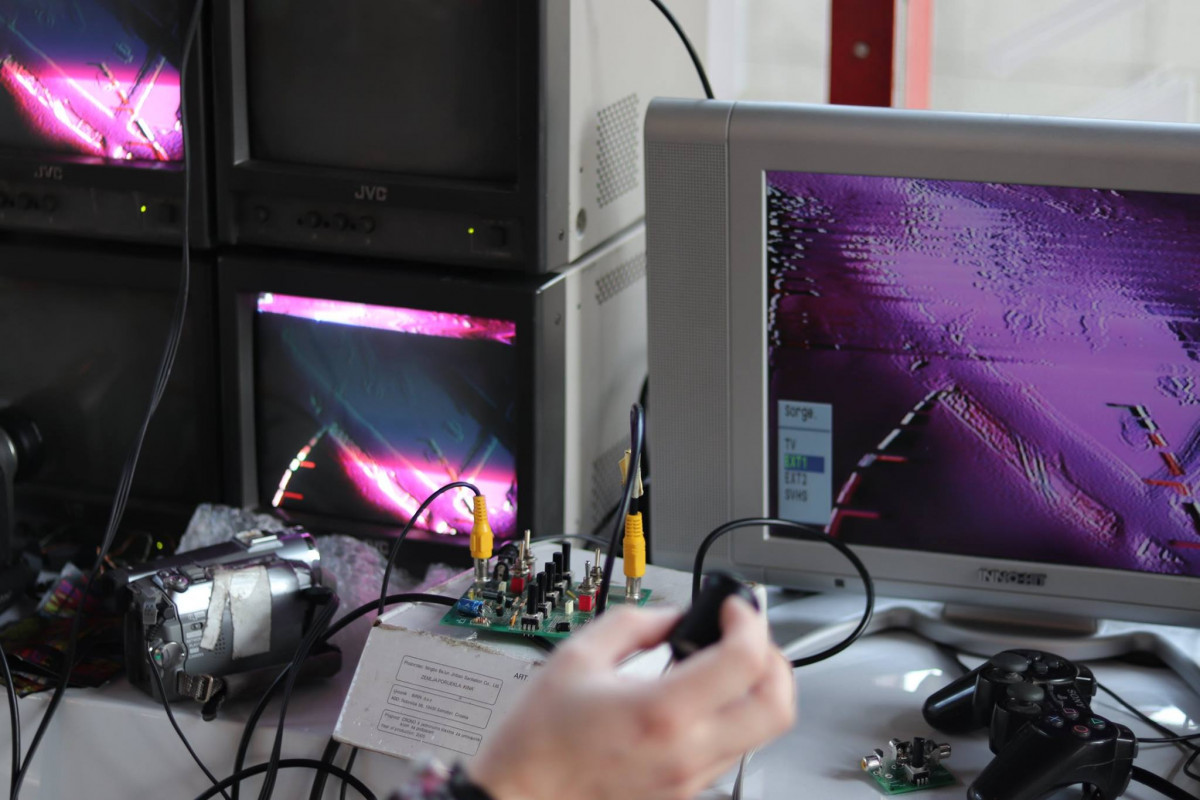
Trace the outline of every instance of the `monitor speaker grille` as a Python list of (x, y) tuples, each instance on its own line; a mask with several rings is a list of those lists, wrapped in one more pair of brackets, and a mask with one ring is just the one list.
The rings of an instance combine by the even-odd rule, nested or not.
[(638, 95), (634, 93), (600, 110), (597, 115), (597, 203), (602, 208), (622, 196), (637, 189), (639, 185), (639, 161), (638, 144), (640, 136), (640, 119)]
[(590, 507), (586, 524), (589, 531), (597, 525), (608, 511), (620, 501), (622, 496), (622, 487), (620, 477), (619, 463), (629, 443), (623, 438), (608, 448), (592, 463), (592, 486)]
[(649, 451), (654, 462), (652, 509), (654, 519), (655, 563), (686, 568), (702, 537), (729, 516), (729, 342), (728, 319), (726, 150), (723, 144), (652, 142), (647, 143), (647, 265), (650, 389)]
[(596, 298), (597, 304), (602, 304), (611, 299), (626, 289), (640, 281), (644, 277), (646, 268), (646, 254), (642, 252), (624, 262), (603, 275), (596, 281)]

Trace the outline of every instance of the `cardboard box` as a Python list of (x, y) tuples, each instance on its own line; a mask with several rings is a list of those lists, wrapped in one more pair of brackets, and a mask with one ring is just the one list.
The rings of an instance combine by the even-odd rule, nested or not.
[[(378, 620), (370, 632), (334, 732), (334, 738), (344, 744), (404, 758), (432, 755), (448, 763), (472, 760), (499, 722), (523, 700), (533, 675), (549, 654), (517, 636), (439, 625), (448, 608), (429, 604), (405, 604), (390, 611)], [(652, 591), (647, 607), (685, 608), (690, 600), (691, 575), (683, 572), (649, 566), (642, 587)], [(620, 671), (635, 680), (661, 675), (669, 654), (665, 646), (635, 656), (621, 665)], [(472, 574), (467, 571), (433, 590), (456, 599), (470, 586)], [(572, 554), (573, 575), (582, 577), (585, 560), (592, 554), (575, 550)], [(553, 544), (534, 547), (540, 564), (557, 548)], [(620, 558), (614, 570), (614, 586), (624, 587)]]

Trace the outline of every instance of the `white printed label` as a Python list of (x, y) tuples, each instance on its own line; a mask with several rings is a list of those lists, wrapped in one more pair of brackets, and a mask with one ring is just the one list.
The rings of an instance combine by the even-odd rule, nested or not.
[(410, 656), (404, 656), (395, 680), (418, 687), (437, 690), (458, 698), (470, 699), (490, 705), (494, 704), (503, 686), (503, 681), (480, 674)]
[(458, 728), (436, 721), (419, 718), (387, 709), (383, 712), (377, 729), (382, 732), (447, 749), (470, 756), (476, 755), (483, 739), (480, 734)]
[(486, 728), (491, 716), (491, 710), (465, 701), (457, 700), (430, 692), (394, 684), (388, 699), (388, 703), (410, 712), (442, 718), (447, 721), (479, 728)]

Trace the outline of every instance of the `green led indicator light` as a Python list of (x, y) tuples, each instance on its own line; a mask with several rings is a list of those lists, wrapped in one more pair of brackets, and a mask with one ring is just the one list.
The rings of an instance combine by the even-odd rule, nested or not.
[(474, 235), (475, 233), (475, 228), (470, 226), (467, 230), (467, 231), (469, 235)]
[(147, 212), (148, 208), (146, 205), (141, 205), (140, 208), (140, 212), (144, 214), (145, 213)]

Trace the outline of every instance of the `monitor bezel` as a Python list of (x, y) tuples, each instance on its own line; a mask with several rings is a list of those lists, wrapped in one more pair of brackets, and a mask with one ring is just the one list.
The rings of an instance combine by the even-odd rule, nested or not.
[[(182, 203), (185, 187), (185, 162), (117, 161), (100, 157), (11, 147), (0, 147), (0, 181), (26, 182), (36, 181), (49, 190), (71, 189), (138, 192), (168, 197)], [(192, 246), (205, 248), (211, 245), (210, 182), (210, 144), (209, 129), (213, 111), (210, 107), (210, 47), (207, 22), (212, 13), (206, 8), (197, 31), (188, 71), (188, 83), (183, 89), (187, 97), (188, 124), (184, 135), (189, 139), (188, 156), (191, 172), (189, 210), (190, 214), (189, 239)], [(56, 229), (55, 233), (73, 235), (69, 229)], [(185, 16), (179, 23), (185, 29), (188, 21)], [(84, 232), (77, 235), (90, 236), (95, 234)], [(160, 237), (152, 237), (153, 241), (161, 241)]]
[[(179, 253), (173, 248), (110, 246), (100, 249), (72, 242), (52, 246), (19, 238), (0, 243), (0, 277), (76, 287), (94, 287), (98, 294), (109, 288), (161, 293), (173, 304), (182, 274)], [(219, 410), (218, 375), (214, 295), (215, 267), (210, 258), (195, 253), (191, 258), (187, 320), (195, 359), (193, 383), (210, 390), (192, 398), (198, 409), (198, 441), (209, 446), (208, 452), (199, 454), (213, 477), (207, 490), (187, 499), (144, 496), (138, 489), (136, 476), (129, 502), (130, 511), (169, 515), (170, 519), (187, 521), (198, 502), (219, 502), (223, 500), (222, 454), (218, 444), (222, 434)], [(99, 522), (112, 504), (116, 488), (101, 490), (49, 483), (36, 474), (17, 484), (18, 501), (36, 505), (38, 516), (64, 516)], [(157, 360), (146, 368), (150, 379), (158, 367)], [(148, 407), (149, 395), (135, 400)], [(169, 330), (163, 328), (163, 347)], [(140, 470), (152, 467), (143, 461)]]
[(522, 40), (520, 71), (519, 152), (517, 174), (514, 182), (477, 181), (409, 175), (401, 173), (310, 166), (251, 158), (246, 67), (245, 0), (219, 3), (214, 18), (214, 55), (218, 129), (216, 144), (218, 194), (223, 200), (218, 211), (219, 232), (222, 242), (238, 243), (235, 204), (239, 195), (260, 195), (305, 198), (327, 203), (351, 204), (362, 186), (387, 186), (387, 196), (370, 204), (376, 206), (470, 213), (502, 219), (521, 219), (519, 251), (543, 257), (547, 246), (536, 223), (546, 206), (541, 109), (544, 12), (540, 2), (514, 4)]
[[(728, 139), (730, 385), (743, 388), (730, 394), (730, 494), (733, 518), (767, 515), (770, 509), (766, 344), (765, 175), (773, 171), (902, 177), (1200, 194), (1200, 128), (1181, 124), (1117, 122), (822, 106), (737, 103), (729, 114)], [(969, 605), (999, 606), (1036, 611), (1052, 608), (1059, 613), (1091, 618), (1106, 617), (1171, 624), (1200, 624), (1200, 580), (1190, 577), (861, 546), (855, 548), (885, 594)], [(826, 545), (771, 536), (761, 529), (735, 537), (729, 548), (734, 563), (758, 569), (769, 582), (818, 591), (862, 585), (845, 559)], [(1042, 586), (995, 585), (981, 582), (982, 570), (1045, 575)]]
[[(464, 314), (515, 321), (519, 385), (517, 439), (525, 445), (517, 452), (517, 532), (536, 527), (539, 516), (533, 500), (547, 490), (535, 482), (538, 470), (547, 459), (535, 442), (535, 420), (553, 410), (554, 380), (534, 384), (539, 358), (538, 345), (542, 312), (538, 304), (541, 286), (531, 280), (491, 281), (471, 275), (452, 277), (420, 265), (374, 267), (345, 257), (337, 266), (302, 256), (220, 256), (218, 263), (218, 319), (221, 356), (221, 394), (227, 434), (225, 438), (226, 493), (232, 503), (274, 513), (314, 529), (382, 540), (397, 535), (401, 526), (380, 524), (372, 521), (272, 510), (258, 492), (254, 380), (253, 325), (258, 293), (267, 292)], [(456, 550), (466, 547), (465, 536), (425, 539), (424, 544), (448, 543)]]

